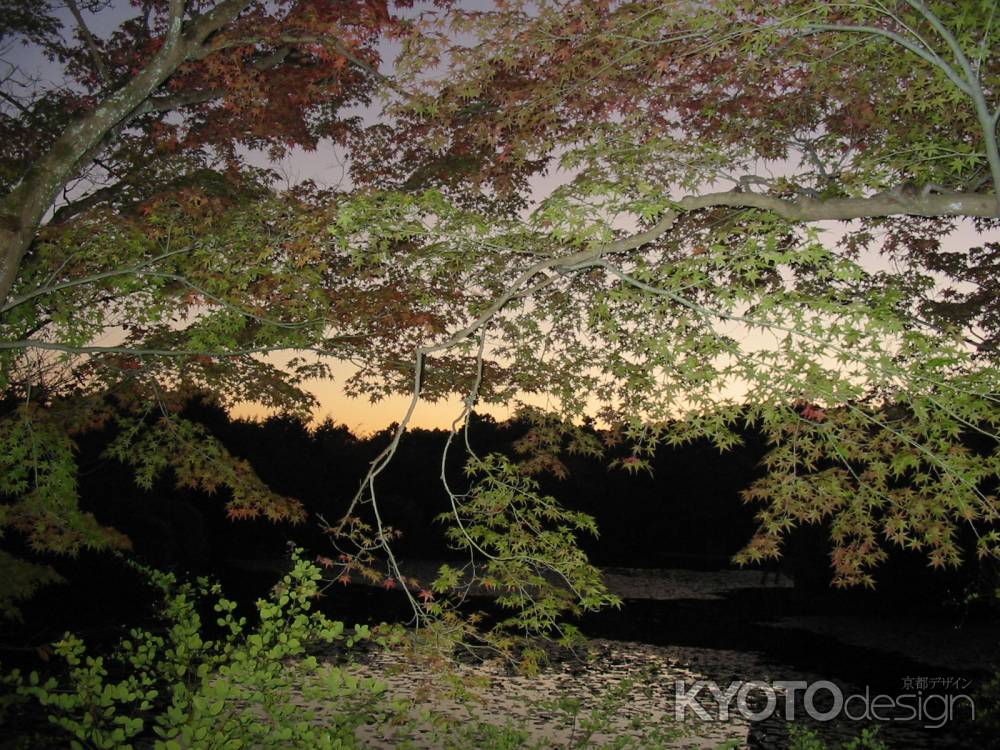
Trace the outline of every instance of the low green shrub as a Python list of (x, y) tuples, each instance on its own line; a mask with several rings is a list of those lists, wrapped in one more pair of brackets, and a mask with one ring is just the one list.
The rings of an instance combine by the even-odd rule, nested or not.
[[(321, 577), (320, 569), (294, 553), (292, 568), (268, 598), (257, 603), (260, 624), (249, 630), (245, 618), (235, 616), (236, 604), (222, 596), (219, 586), (204, 579), (179, 585), (172, 575), (146, 569), (150, 581), (164, 592), (163, 632), (133, 628), (110, 657), (88, 655), (83, 641), (68, 633), (53, 649), (66, 665), (65, 673), (43, 679), (36, 671), (24, 676), (16, 669), (3, 678), (11, 692), (6, 698), (7, 712), (29, 709), (33, 700), (46, 714), (55, 731), (62, 731), (72, 748), (114, 748), (153, 747), (159, 750), (266, 748), (345, 748), (355, 746), (354, 730), (362, 724), (380, 721), (392, 710), (384, 696), (384, 686), (375, 680), (358, 678), (339, 666), (323, 665), (306, 651), (311, 645), (343, 642), (348, 647), (372, 635), (365, 625), (346, 632), (343, 622), (332, 621), (312, 609)], [(214, 611), (216, 636), (209, 639), (199, 609), (206, 602)], [(52, 737), (21, 737), (20, 747), (51, 746)]]

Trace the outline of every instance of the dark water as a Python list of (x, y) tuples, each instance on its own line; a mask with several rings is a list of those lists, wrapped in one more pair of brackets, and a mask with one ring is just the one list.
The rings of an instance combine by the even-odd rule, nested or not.
[[(931, 694), (973, 694), (992, 674), (985, 662), (980, 669), (935, 665), (896, 653), (843, 643), (828, 636), (797, 629), (767, 625), (776, 618), (821, 613), (831, 604), (812, 600), (789, 588), (735, 589), (716, 599), (628, 599), (620, 610), (608, 610), (583, 617), (578, 623), (585, 635), (602, 639), (753, 653), (769, 666), (766, 674), (734, 674), (725, 667), (705, 674), (724, 688), (733, 680), (828, 680), (837, 684), (846, 695), (897, 695), (916, 692), (917, 679), (935, 680), (922, 690), (921, 701)], [(934, 748), (981, 750), (1000, 747), (1000, 739), (983, 730), (981, 722), (969, 721), (966, 701), (956, 700), (955, 717), (938, 729), (925, 726), (939, 721), (888, 721), (879, 723), (879, 738), (894, 750), (930, 750)], [(350, 586), (333, 592), (323, 606), (331, 615), (350, 621), (405, 621), (411, 613), (401, 594), (360, 586)], [(771, 717), (751, 724), (749, 747), (753, 750), (781, 750), (788, 746), (789, 727), (779, 708)], [(842, 718), (821, 722), (810, 721), (799, 703), (795, 715), (827, 741), (831, 750), (856, 735), (865, 724)], [(472, 600), (469, 606), (489, 612), (496, 611), (491, 601), (481, 598)], [(927, 626), (927, 616), (913, 615), (914, 621)], [(873, 612), (869, 615), (873, 623), (886, 612)], [(819, 710), (829, 708), (820, 701), (816, 702)], [(932, 703), (935, 712), (940, 710), (937, 701)], [(954, 637), (962, 638), (961, 631), (956, 629)]]

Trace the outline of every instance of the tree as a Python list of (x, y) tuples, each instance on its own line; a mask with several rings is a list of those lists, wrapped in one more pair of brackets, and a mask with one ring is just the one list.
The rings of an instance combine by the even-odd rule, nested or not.
[[(253, 167), (247, 152), (263, 149), (272, 157), (327, 141), (347, 146), (362, 130), (359, 117), (343, 114), (351, 106), (366, 105), (382, 83), (374, 44), (384, 34), (407, 34), (406, 25), (380, 1), (330, 2), (323, 0), (141, 0), (127, 9), (103, 2), (69, 0), (63, 14), (50, 2), (3, 4), (0, 49), (6, 71), (0, 89), (0, 194), (0, 383), (4, 391), (0, 492), (7, 496), (0, 527), (19, 529), (33, 548), (71, 552), (82, 546), (124, 545), (128, 542), (76, 507), (73, 432), (116, 419), (121, 433), (113, 453), (134, 462), (143, 485), (171, 465), (181, 482), (211, 491), (225, 485), (233, 491), (232, 514), (301, 519), (301, 504), (273, 494), (199, 428), (175, 414), (189, 394), (205, 385), (223, 400), (247, 397), (302, 412), (311, 400), (295, 383), (324, 369), (313, 361), (294, 361), (288, 374), (250, 355), (295, 346), (351, 352), (351, 339), (325, 330), (338, 314), (311, 253), (318, 252), (302, 195), (268, 200), (273, 173)], [(50, 81), (36, 81), (12, 60), (21, 42), (43, 52), (56, 73)], [(95, 18), (114, 32), (102, 37), (89, 28)]]
[[(637, 472), (658, 443), (709, 437), (723, 450), (739, 443), (736, 425), (749, 421), (769, 435), (768, 475), (747, 490), (747, 500), (762, 502), (761, 528), (741, 559), (780, 555), (782, 533), (799, 523), (830, 522), (837, 581), (870, 584), (887, 542), (924, 550), (936, 567), (960, 560), (959, 526), (975, 528), (981, 556), (996, 556), (997, 413), (995, 242), (957, 255), (941, 245), (959, 218), (989, 230), (1000, 219), (996, 48), (990, 3), (716, 2), (506, 2), (487, 12), (444, 11), (406, 35), (394, 82), (378, 81), (396, 96), (390, 117), (356, 136), (350, 195), (300, 189), (274, 196), (245, 170), (239, 180), (189, 169), (210, 166), (202, 146), (238, 162), (237, 144), (265, 143), (278, 123), (256, 126), (252, 106), (234, 132), (214, 101), (246, 100), (242, 86), (228, 98), (215, 89), (247, 72), (254, 83), (283, 70), (299, 81), (289, 52), (270, 68), (299, 9), (328, 7), (304, 3), (235, 7), (226, 1), (180, 24), (176, 46), (228, 7), (232, 22), (196, 42), (212, 55), (183, 59), (161, 90), (136, 103), (136, 137), (119, 136), (134, 164), (151, 152), (163, 171), (145, 170), (83, 212), (71, 207), (5, 267), (17, 277), (4, 308), (6, 385), (21, 400), (3, 443), (12, 467), (46, 465), (13, 449), (39, 422), (51, 425), (49, 470), (19, 473), (3, 492), (36, 498), (15, 506), (30, 534), (37, 507), (69, 507), (70, 429), (110, 416), (107, 392), (139, 417), (124, 421), (117, 451), (149, 477), (171, 462), (187, 482), (218, 482), (217, 459), (203, 461), (203, 437), (171, 417), (170, 399), (197, 388), (284, 405), (303, 404), (296, 378), (324, 372), (323, 357), (353, 358), (360, 367), (347, 389), (355, 395), (410, 391), (413, 402), (462, 393), (454, 438), (479, 402), (525, 401), (536, 428), (520, 442), (529, 455), (520, 467), (498, 456), (471, 456), (469, 488), (446, 486), (458, 546), (487, 558), (487, 578), (528, 610), (532, 624), (551, 625), (566, 597), (527, 597), (521, 584), (543, 587), (547, 569), (563, 576), (584, 607), (608, 603), (594, 570), (574, 551), (571, 537), (591, 524), (539, 494), (528, 470), (559, 469), (561, 450), (602, 453), (604, 442), (627, 441), (634, 450), (617, 465)], [(358, 490), (351, 511), (332, 530), (353, 535), (363, 552), (387, 555), (389, 582), (403, 580), (390, 548), (391, 526), (379, 513), (376, 481), (406, 432), (410, 408)], [(235, 513), (287, 514), (295, 509), (232, 466), (224, 478), (238, 487)], [(74, 64), (100, 78), (100, 45), (81, 29)], [(286, 348), (312, 353), (284, 374), (253, 355)], [(334, 55), (332, 67), (371, 82), (370, 57)], [(145, 109), (162, 100), (192, 108), (183, 125)], [(566, 178), (544, 198), (532, 192), (533, 181), (556, 166)], [(83, 357), (54, 381), (46, 350)], [(43, 37), (54, 23), (42, 13), (15, 22)], [(823, 241), (818, 221), (845, 222), (840, 241)], [(167, 41), (179, 13), (153, 5)], [(148, 431), (147, 404), (162, 404), (161, 426)], [(177, 162), (152, 150), (165, 131)], [(116, 324), (126, 333), (111, 346), (96, 341)], [(32, 195), (30, 172), (8, 196)], [(366, 30), (384, 21), (357, 6)], [(602, 434), (580, 424), (592, 416), (606, 423)], [(261, 46), (234, 46), (249, 33)]]

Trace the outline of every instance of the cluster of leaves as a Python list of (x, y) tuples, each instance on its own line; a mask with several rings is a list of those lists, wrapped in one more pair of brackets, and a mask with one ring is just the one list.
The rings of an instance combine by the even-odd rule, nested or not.
[[(15, 695), (7, 709), (25, 710), (25, 701), (37, 703), (75, 748), (132, 748), (137, 741), (155, 737), (155, 747), (170, 750), (189, 747), (226, 749), (269, 747), (335, 748), (355, 746), (356, 727), (384, 718), (390, 708), (381, 683), (352, 675), (341, 667), (320, 664), (307, 650), (318, 644), (344, 643), (348, 648), (371, 635), (366, 625), (347, 633), (342, 622), (331, 621), (313, 609), (321, 578), (320, 569), (294, 554), (290, 572), (280, 582), (269, 600), (257, 602), (259, 624), (251, 630), (245, 618), (235, 615), (236, 604), (222, 596), (218, 585), (202, 581), (178, 584), (172, 575), (144, 570), (150, 581), (164, 592), (163, 631), (133, 629), (111, 657), (88, 655), (84, 643), (68, 633), (53, 649), (66, 662), (66, 675), (44, 679), (34, 672), (26, 676), (15, 670), (3, 678)], [(214, 628), (206, 625), (200, 612), (209, 603), (215, 616)]]
[[(617, 3), (507, 3), (485, 12), (451, 12), (451, 38), (414, 40), (410, 85), (421, 92), (396, 108), (402, 132), (372, 166), (376, 184), (405, 189), (425, 179), (460, 206), (476, 205), (470, 196), (514, 196), (528, 175), (556, 163), (567, 177), (490, 250), (479, 278), (494, 279), (485, 264), (506, 251), (515, 260), (510, 286), (479, 307), (490, 340), (484, 387), (496, 382), (499, 364), (522, 399), (542, 395), (568, 437), (582, 434), (572, 424), (595, 413), (637, 447), (623, 467), (639, 471), (654, 443), (709, 436), (724, 450), (739, 443), (732, 426), (744, 418), (763, 426), (774, 444), (766, 478), (747, 491), (747, 500), (764, 503), (760, 531), (739, 560), (779, 556), (783, 532), (798, 524), (831, 521), (836, 582), (870, 585), (887, 543), (924, 551), (933, 567), (958, 563), (957, 529), (970, 524), (979, 536), (977, 554), (996, 556), (997, 400), (990, 248), (948, 255), (940, 240), (955, 227), (948, 213), (973, 197), (977, 229), (996, 227), (998, 61), (990, 2), (841, 4), (816, 2), (751, 3), (722, 1), (709, 4)], [(807, 225), (811, 220), (856, 219), (838, 246)], [(557, 469), (550, 438), (537, 442), (528, 464)], [(430, 166), (457, 161), (474, 166), (437, 179)], [(449, 67), (444, 79), (427, 81), (424, 67), (445, 58)], [(932, 208), (932, 196), (954, 201)], [(735, 189), (711, 193), (727, 180)]]
[[(749, 561), (779, 554), (782, 533), (796, 524), (833, 520), (835, 573), (839, 584), (872, 584), (872, 570), (884, 555), (883, 541), (926, 551), (933, 566), (958, 563), (957, 527), (970, 523), (981, 529), (979, 555), (997, 554), (996, 511), (990, 483), (998, 479), (997, 453), (988, 447), (997, 435), (996, 368), (957, 331), (921, 324), (905, 279), (872, 271), (822, 243), (818, 232), (748, 211), (728, 217), (706, 241), (699, 217), (681, 214), (675, 235), (625, 252), (605, 237), (583, 237), (558, 251), (544, 225), (565, 214), (546, 200), (519, 231), (503, 234), (516, 253), (540, 258), (523, 273), (535, 280), (529, 311), (512, 294), (511, 305), (496, 310), (483, 298), (480, 319), (488, 318), (490, 357), (479, 366), (484, 384), (474, 395), (490, 402), (545, 393), (554, 407), (549, 413), (530, 408), (538, 426), (521, 442), (527, 469), (559, 471), (561, 449), (598, 453), (604, 449), (588, 431), (572, 426), (596, 413), (634, 447), (634, 456), (619, 463), (628, 470), (640, 470), (660, 440), (675, 443), (709, 436), (723, 451), (740, 444), (735, 426), (746, 421), (764, 428), (775, 448), (767, 460), (768, 475), (746, 492), (747, 500), (765, 502), (760, 532), (740, 559)], [(485, 217), (447, 206), (438, 195), (420, 207), (428, 230), (410, 235), (438, 249), (482, 234)], [(352, 232), (366, 247), (377, 247), (393, 226), (368, 198), (341, 204), (360, 228)], [(573, 211), (584, 227), (605, 227), (604, 214), (638, 210), (611, 197), (578, 202)], [(421, 379), (420, 396), (433, 391), (441, 375), (429, 366)], [(489, 278), (494, 255), (469, 259)], [(450, 343), (446, 333), (423, 345), (429, 353)], [(683, 248), (694, 240), (712, 242), (694, 255)], [(573, 191), (569, 187), (552, 199), (557, 203)], [(455, 339), (456, 349), (473, 343)], [(970, 436), (986, 441), (972, 447)]]
[[(30, 73), (11, 64), (0, 121), (5, 136), (1, 188), (9, 191), (73, 121), (91, 114), (109, 95), (117, 91), (131, 96), (131, 88), (168, 45), (175, 14), (186, 20), (190, 50), (173, 63), (172, 75), (144, 94), (104, 152), (99, 164), (85, 165), (102, 189), (97, 196), (63, 212), (60, 219), (100, 202), (114, 204), (148, 195), (179, 176), (220, 158), (235, 168), (241, 166), (247, 149), (265, 149), (278, 158), (297, 146), (313, 150), (322, 138), (344, 143), (360, 128), (359, 119), (341, 115), (344, 108), (369, 102), (376, 82), (371, 72), (378, 63), (374, 43), (384, 31), (405, 32), (384, 2), (357, 1), (333, 4), (311, 0), (282, 0), (270, 3), (245, 0), (211, 3), (169, 3), (164, 0), (137, 3), (137, 13), (124, 19), (104, 38), (87, 30), (85, 21), (70, 30), (50, 2), (6, 5), (0, 38), (20, 38), (31, 42), (66, 74), (51, 81), (30, 81)], [(100, 22), (109, 9), (102, 3), (80, 3)]]
[[(373, 506), (374, 525), (353, 514), (343, 519), (338, 527), (325, 527), (338, 553), (336, 559), (318, 555), (317, 559), (334, 582), (348, 586), (358, 578), (388, 590), (399, 590), (411, 603), (416, 624), (428, 633), (424, 639), (449, 653), (455, 641), (464, 639), (472, 652), (484, 651), (517, 661), (523, 670), (536, 670), (543, 653), (530, 642), (537, 638), (556, 638), (561, 645), (571, 648), (583, 642), (576, 629), (561, 618), (621, 604), (606, 588), (599, 570), (590, 564), (576, 542), (580, 534), (598, 535), (594, 519), (585, 513), (569, 510), (551, 497), (539, 493), (537, 482), (507, 457), (496, 453), (470, 459), (465, 470), (474, 481), (468, 492), (456, 496), (445, 483), (452, 509), (437, 516), (453, 549), (468, 553), (470, 562), (464, 566), (442, 565), (433, 581), (423, 582), (402, 572), (391, 547), (399, 532), (382, 521), (376, 494), (362, 504)], [(494, 597), (497, 604), (512, 613), (484, 629), (482, 612), (465, 618), (461, 606), (472, 589)]]
[[(446, 534), (454, 548), (482, 558), (475, 582), (488, 591), (497, 592), (497, 603), (515, 613), (497, 624), (498, 632), (507, 631), (526, 634), (546, 634), (557, 630), (564, 645), (572, 645), (578, 641), (574, 628), (558, 621), (561, 616), (595, 610), (608, 605), (620, 605), (620, 601), (608, 592), (597, 569), (591, 566), (576, 544), (576, 535), (583, 533), (598, 535), (596, 526), (591, 516), (564, 508), (554, 498), (539, 494), (536, 483), (507, 458), (497, 453), (480, 458), (471, 458), (467, 466), (467, 473), (477, 481), (466, 495), (453, 497), (454, 510), (440, 516), (438, 520), (449, 524)], [(432, 585), (434, 590), (443, 593), (460, 587), (461, 578), (458, 570), (445, 565)]]
[[(231, 518), (266, 518), (273, 521), (301, 522), (305, 518), (301, 502), (274, 492), (261, 481), (245, 461), (234, 457), (199, 425), (166, 411), (158, 416), (150, 414), (155, 402), (135, 415), (117, 408), (114, 401), (98, 396), (75, 399), (54, 399), (45, 404), (34, 400), (15, 405), (0, 422), (0, 464), (3, 474), (0, 493), (6, 500), (0, 515), (0, 534), (16, 532), (33, 551), (75, 555), (81, 550), (130, 549), (130, 540), (117, 529), (100, 524), (92, 513), (80, 509), (77, 488), (78, 467), (74, 434), (112, 420), (117, 434), (104, 455), (133, 467), (137, 486), (148, 489), (163, 475), (171, 476), (176, 485), (212, 493), (225, 489), (229, 494), (226, 507)], [(60, 580), (48, 565), (20, 560), (3, 551), (0, 558), (12, 574), (0, 589), (0, 608), (6, 616), (18, 617), (17, 601), (27, 598), (39, 586)]]
[[(421, 95), (400, 104), (414, 138), (394, 144), (399, 166), (471, 155), (478, 158), (478, 172), (455, 187), (463, 191), (484, 183), (512, 190), (508, 175), (536, 169), (557, 155), (567, 164), (635, 186), (639, 178), (660, 190), (670, 183), (698, 191), (723, 175), (754, 174), (754, 160), (805, 159), (807, 163), (783, 184), (787, 192), (808, 187), (820, 195), (844, 195), (913, 178), (918, 184), (960, 185), (986, 170), (981, 128), (972, 100), (943, 69), (927, 59), (953, 61), (955, 47), (964, 51), (987, 93), (995, 90), (999, 70), (988, 23), (994, 8), (989, 1), (846, 4), (798, 0), (776, 3), (715, 0), (708, 6), (648, 1), (618, 3), (507, 2), (485, 11), (452, 12), (450, 33), (412, 39), (408, 65), (416, 87), (425, 77), (424, 68), (444, 57), (451, 65), (443, 81), (424, 82)], [(899, 45), (900, 38), (926, 50), (923, 60)], [(940, 32), (942, 27), (953, 33), (954, 49)], [(382, 162), (383, 171), (398, 164)]]

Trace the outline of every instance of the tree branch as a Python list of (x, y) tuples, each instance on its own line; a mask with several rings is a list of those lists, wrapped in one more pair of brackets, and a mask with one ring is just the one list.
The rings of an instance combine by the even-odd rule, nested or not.
[(227, 90), (223, 88), (214, 88), (196, 91), (183, 92), (168, 96), (154, 97), (145, 100), (134, 112), (136, 117), (155, 112), (168, 112), (186, 106), (204, 103), (224, 96)]
[(0, 98), (2, 98), (20, 111), (24, 115), (27, 117), (31, 117), (32, 115), (31, 111), (13, 96), (1, 90), (0, 91)]
[[(63, 205), (55, 210), (48, 225), (56, 225), (63, 223), (119, 193), (122, 187), (122, 183), (117, 183), (96, 189), (79, 199)], [(6, 306), (0, 309), (6, 309)]]
[(36, 289), (12, 299), (0, 306), (0, 313), (4, 313), (35, 298), (66, 289), (84, 285), (107, 279), (126, 275), (142, 273), (144, 269), (173, 256), (190, 252), (191, 248), (188, 247), (169, 251), (127, 268), (107, 271)]
[[(250, 4), (251, 0), (226, 0), (210, 10), (194, 18), (184, 36), (198, 48), (204, 48), (204, 43), (207, 38), (233, 20)], [(172, 4), (184, 5), (184, 0), (171, 0)], [(191, 49), (192, 55), (197, 55), (196, 49)]]
[(22, 260), (33, 240), (38, 227), (55, 198), (80, 166), (85, 156), (92, 158), (108, 134), (132, 117), (145, 100), (216, 31), (238, 15), (252, 0), (226, 0), (193, 20), (184, 28), (185, 0), (170, 0), (168, 28), (164, 43), (143, 69), (119, 89), (107, 95), (95, 109), (68, 127), (41, 158), (31, 167), (14, 189), (0, 200), (0, 302), (8, 297), (19, 273)]
[(410, 94), (402, 89), (392, 80), (367, 62), (357, 56), (344, 44), (338, 39), (331, 36), (303, 35), (283, 35), (273, 39), (259, 37), (234, 39), (225, 41), (205, 49), (205, 55), (222, 49), (243, 46), (248, 46), (260, 44), (279, 43), (286, 45), (301, 45), (310, 44), (326, 46), (331, 48), (339, 55), (347, 60), (350, 64), (366, 73), (393, 90), (405, 96)]
[(83, 38), (95, 68), (102, 81), (108, 86), (113, 82), (109, 71), (97, 47), (96, 40), (88, 28), (75, 0), (66, 0), (67, 6), (74, 17), (81, 35)]
[(977, 78), (968, 59), (955, 37), (944, 25), (940, 20), (927, 6), (922, 0), (907, 0), (908, 4), (918, 12), (928, 22), (950, 49), (956, 62), (965, 74), (968, 81), (971, 85)]
[(804, 223), (833, 220), (846, 221), (860, 218), (902, 215), (937, 216), (1000, 217), (1000, 207), (992, 195), (960, 193), (956, 192), (924, 194), (923, 190), (912, 195), (890, 193), (881, 193), (865, 198), (838, 198), (820, 199), (804, 198), (794, 201), (763, 194), (734, 190), (686, 197), (676, 203), (677, 210), (670, 210), (650, 229), (610, 243), (541, 262), (531, 268), (532, 275), (550, 268), (568, 268), (587, 263), (602, 256), (633, 250), (657, 239), (672, 228), (682, 211), (691, 211), (717, 207), (754, 208), (769, 211), (787, 220)]
[[(328, 356), (343, 357), (345, 353), (334, 351), (325, 347), (307, 346), (293, 346), (281, 344), (233, 350), (207, 350), (140, 348), (125, 346), (79, 346), (55, 342), (31, 340), (16, 340), (14, 341), (0, 341), (0, 350), (27, 350), (34, 349), (61, 352), (68, 354), (118, 354), (172, 358), (200, 356), (227, 357), (269, 353), (279, 351), (306, 351)], [(327, 341), (327, 343), (353, 343), (365, 337), (357, 336), (341, 336)]]
[(185, 8), (185, 0), (169, 0), (169, 6), (168, 27), (166, 43), (172, 45), (177, 43), (183, 26), (183, 19)]
[(913, 196), (893, 192), (880, 193), (864, 198), (840, 198), (818, 199), (805, 198), (793, 201), (762, 194), (731, 191), (686, 197), (679, 202), (680, 207), (689, 210), (721, 206), (740, 208), (757, 208), (770, 211), (790, 221), (807, 222), (830, 220), (848, 221), (859, 218), (907, 215), (930, 217), (957, 216), (999, 218), (1000, 212), (994, 195), (945, 191), (932, 192), (918, 189)]
[(937, 55), (933, 50), (929, 50), (912, 43), (902, 35), (892, 31), (873, 26), (828, 24), (817, 24), (808, 28), (805, 33), (830, 32), (837, 32), (860, 33), (887, 38), (942, 71), (954, 85), (966, 94), (971, 96), (972, 92), (967, 82), (958, 75), (955, 70)]

